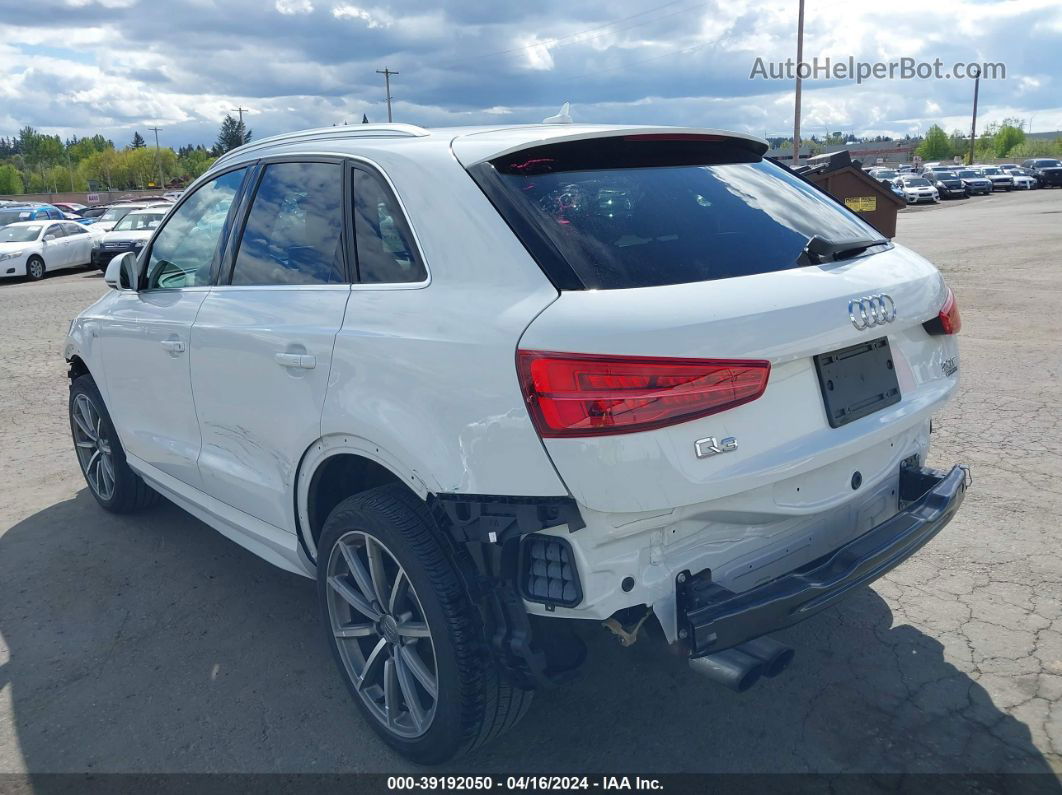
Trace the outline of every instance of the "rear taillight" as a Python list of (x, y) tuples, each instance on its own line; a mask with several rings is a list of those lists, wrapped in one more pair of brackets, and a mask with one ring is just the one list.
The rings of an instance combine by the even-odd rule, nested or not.
[(961, 328), (961, 318), (958, 306), (952, 290), (948, 287), (945, 301), (939, 312), (937, 317), (925, 322), (923, 326), (928, 333), (936, 335), (948, 335), (957, 334)]
[(770, 362), (755, 360), (708, 360), (518, 351), (518, 369), (531, 416), (542, 437), (572, 437), (626, 433), (659, 428), (723, 411), (756, 399), (764, 393), (770, 370)]

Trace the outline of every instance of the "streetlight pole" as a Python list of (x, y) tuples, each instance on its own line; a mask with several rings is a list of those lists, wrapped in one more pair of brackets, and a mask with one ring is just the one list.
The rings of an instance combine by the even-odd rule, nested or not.
[(804, 21), (804, 0), (799, 0), (797, 48), (797, 69), (795, 89), (795, 102), (793, 147), (792, 166), (796, 166), (799, 160), (800, 138), (801, 94), (801, 85), (800, 66), (802, 62)]

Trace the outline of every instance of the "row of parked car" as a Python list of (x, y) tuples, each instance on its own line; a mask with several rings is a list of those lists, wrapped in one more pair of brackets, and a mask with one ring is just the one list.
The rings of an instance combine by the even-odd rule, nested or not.
[(919, 172), (911, 165), (901, 165), (895, 168), (875, 167), (864, 169), (869, 175), (887, 184), (895, 194), (909, 204), (937, 202), (943, 198), (966, 198), (976, 195), (987, 195), (995, 191), (1027, 190), (1052, 187), (1062, 187), (1062, 161), (1050, 158), (1036, 158), (1024, 161), (1021, 165), (1015, 163), (995, 165), (976, 164), (968, 166), (942, 162), (926, 163)]
[[(61, 202), (52, 204), (0, 202), (0, 278), (27, 277), (33, 280), (42, 279), (46, 272), (75, 267), (93, 267), (104, 270), (112, 258), (127, 251), (138, 253), (173, 205), (173, 200), (170, 196), (91, 207)], [(78, 210), (91, 214), (79, 215)]]

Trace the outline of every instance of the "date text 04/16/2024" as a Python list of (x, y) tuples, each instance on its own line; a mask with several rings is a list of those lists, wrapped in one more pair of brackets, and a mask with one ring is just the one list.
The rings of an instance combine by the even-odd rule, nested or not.
[(658, 791), (664, 788), (659, 779), (636, 776), (604, 776), (598, 777), (576, 776), (536, 776), (508, 776), (504, 778), (489, 776), (392, 776), (387, 779), (387, 789), (391, 791), (471, 790), (545, 791), (584, 790), (600, 790), (604, 791), (625, 790)]

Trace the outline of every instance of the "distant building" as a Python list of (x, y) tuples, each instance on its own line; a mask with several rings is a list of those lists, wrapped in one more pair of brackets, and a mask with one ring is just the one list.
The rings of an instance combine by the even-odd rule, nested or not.
[[(837, 151), (846, 148), (851, 154), (852, 158), (860, 160), (865, 165), (874, 165), (879, 158), (885, 163), (911, 163), (914, 152), (922, 139), (910, 139), (878, 142), (855, 142), (843, 144), (818, 145), (814, 149), (825, 151)], [(781, 161), (792, 161), (792, 150), (791, 146), (771, 149), (766, 155)], [(813, 142), (802, 144), (800, 151), (800, 159), (805, 160), (819, 151), (812, 151)]]

